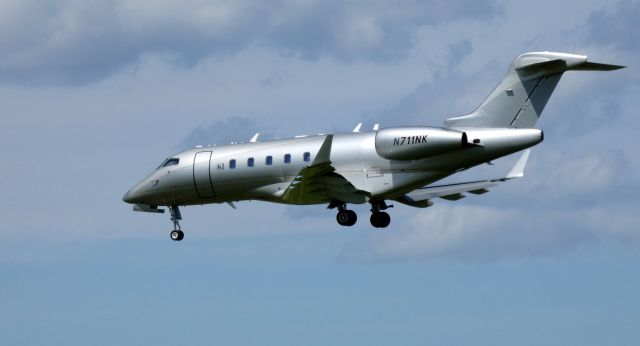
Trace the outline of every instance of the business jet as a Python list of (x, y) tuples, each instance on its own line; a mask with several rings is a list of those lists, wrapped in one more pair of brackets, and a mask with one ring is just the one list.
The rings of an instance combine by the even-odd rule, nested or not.
[[(124, 202), (133, 204), (133, 211), (164, 213), (163, 206), (169, 210), (174, 228), (170, 233), (171, 240), (180, 241), (185, 237), (180, 225), (181, 216), (180, 206), (226, 203), (235, 208), (238, 201), (252, 200), (297, 205), (322, 204), (337, 211), (336, 219), (340, 226), (353, 226), (358, 216), (348, 205), (369, 203), (371, 207), (370, 224), (380, 229), (390, 225), (390, 215), (385, 211), (395, 202), (417, 208), (431, 207), (434, 199), (459, 200), (467, 193), (478, 195), (503, 182), (522, 177), (531, 147), (543, 141), (543, 131), (534, 127), (563, 73), (567, 71), (607, 71), (620, 69), (624, 66), (589, 62), (586, 56), (552, 52), (533, 52), (520, 55), (511, 63), (504, 78), (478, 108), (470, 114), (446, 119), (443, 127), (399, 127), (381, 128), (376, 124), (371, 131), (361, 131), (361, 123), (350, 133), (322, 134), (258, 142), (258, 133), (249, 142), (226, 145), (200, 146), (169, 156), (149, 175), (129, 190), (123, 197)], [(442, 178), (523, 150), (522, 155), (508, 174), (498, 179), (473, 181), (451, 184), (436, 184)]]

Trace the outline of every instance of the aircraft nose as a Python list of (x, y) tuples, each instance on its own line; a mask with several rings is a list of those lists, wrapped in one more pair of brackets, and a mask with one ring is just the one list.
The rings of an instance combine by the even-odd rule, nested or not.
[(130, 204), (133, 204), (136, 198), (136, 195), (134, 191), (133, 190), (135, 189), (130, 189), (132, 190), (127, 191), (122, 198), (123, 201)]
[(123, 201), (130, 204), (146, 203), (150, 203), (150, 199), (157, 197), (157, 191), (154, 191), (153, 187), (158, 185), (153, 183), (158, 181), (156, 180), (149, 180), (149, 178), (145, 178), (127, 191), (122, 198)]
[(130, 204), (140, 203), (145, 196), (145, 190), (142, 185), (142, 182), (137, 184), (128, 191), (126, 192), (122, 198), (123, 201)]

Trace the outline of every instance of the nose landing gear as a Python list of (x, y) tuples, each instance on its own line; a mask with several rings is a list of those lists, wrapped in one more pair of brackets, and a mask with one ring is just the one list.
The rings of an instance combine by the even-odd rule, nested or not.
[(169, 208), (171, 215), (171, 222), (172, 220), (174, 226), (174, 230), (170, 232), (170, 238), (175, 241), (179, 241), (183, 239), (184, 237), (184, 233), (181, 229), (179, 222), (182, 219), (180, 211), (178, 207), (179, 206), (169, 206)]

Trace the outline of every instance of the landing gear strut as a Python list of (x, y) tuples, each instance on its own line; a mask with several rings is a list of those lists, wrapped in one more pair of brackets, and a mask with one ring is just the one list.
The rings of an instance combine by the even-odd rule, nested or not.
[(386, 228), (390, 223), (390, 218), (389, 214), (383, 211), (382, 211), (394, 206), (387, 206), (385, 202), (381, 201), (382, 202), (371, 202), (372, 205), (370, 221), (371, 225), (376, 228)]
[(184, 237), (184, 233), (181, 229), (179, 222), (182, 219), (180, 211), (178, 207), (179, 206), (169, 206), (169, 208), (171, 215), (171, 222), (172, 220), (174, 226), (174, 230), (170, 232), (170, 238), (175, 241), (179, 241), (183, 239)]
[(343, 226), (352, 226), (356, 223), (357, 219), (357, 214), (353, 210), (349, 210), (346, 208), (346, 204), (338, 201), (332, 201), (328, 207), (328, 208), (332, 209), (337, 207), (339, 211), (336, 216), (337, 223)]

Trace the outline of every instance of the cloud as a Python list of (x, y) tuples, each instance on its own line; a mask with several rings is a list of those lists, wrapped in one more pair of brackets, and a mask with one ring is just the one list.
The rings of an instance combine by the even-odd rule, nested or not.
[[(123, 193), (170, 151), (198, 145), (246, 141), (257, 131), (263, 138), (329, 131), (348, 131), (362, 119), (368, 129), (375, 121), (384, 126), (408, 124), (439, 125), (444, 118), (469, 112), (485, 98), (501, 78), (510, 59), (527, 50), (552, 49), (613, 56), (603, 62), (618, 63), (619, 49), (635, 59), (637, 48), (623, 48), (623, 41), (607, 48), (608, 37), (591, 41), (591, 34), (626, 14), (607, 2), (589, 1), (568, 11), (548, 11), (553, 1), (538, 4), (481, 2), (291, 1), (258, 2), (254, 1), (62, 1), (54, 3), (4, 0), (0, 14), (0, 79), (7, 124), (1, 137), (7, 144), (8, 176), (3, 207), (13, 218), (8, 236), (76, 239), (101, 233), (115, 237), (140, 236), (131, 229), (148, 229), (147, 236), (170, 227), (167, 216), (133, 214), (120, 200)], [(539, 124), (546, 129), (546, 141), (534, 150), (526, 178), (484, 196), (474, 196), (453, 204), (443, 201), (425, 211), (400, 206), (391, 210), (393, 221), (390, 231), (370, 233), (367, 205), (356, 206), (360, 219), (351, 236), (366, 240), (345, 249), (344, 256), (385, 260), (448, 258), (483, 260), (509, 257), (558, 255), (598, 241), (633, 243), (638, 223), (636, 216), (639, 162), (633, 141), (639, 128), (637, 75), (633, 68), (605, 74), (578, 73), (565, 76)], [(185, 209), (185, 225), (195, 236), (265, 234), (290, 234), (297, 231), (301, 217), (306, 232), (339, 228), (325, 206), (275, 206), (253, 201), (235, 212), (225, 205)], [(64, 225), (50, 229), (50, 219), (65, 218)], [(41, 156), (43, 144), (60, 154)], [(40, 157), (37, 170), (26, 158)], [(265, 219), (277, 224), (265, 228)]]
[(634, 43), (640, 41), (640, 34), (637, 29), (637, 20), (640, 16), (640, 5), (639, 1), (625, 0), (612, 9), (606, 9), (592, 14), (589, 19), (590, 33), (591, 39), (604, 46), (612, 46), (621, 51), (630, 51), (638, 53), (640, 46)]
[[(432, 208), (416, 213), (401, 227), (393, 227), (387, 231), (374, 233), (363, 241), (348, 244), (343, 250), (341, 259), (347, 261), (388, 261), (448, 258), (469, 261), (485, 261), (509, 258), (558, 256), (593, 243), (611, 244), (638, 249), (640, 245), (640, 217), (631, 212), (631, 207), (616, 208), (597, 207), (564, 211), (551, 208), (533, 208), (491, 207), (460, 203), (454, 205), (442, 202)], [(526, 205), (526, 200), (521, 199), (518, 203)]]
[(610, 191), (621, 184), (629, 184), (629, 180), (625, 178), (626, 164), (620, 153), (604, 152), (593, 152), (592, 150), (574, 155), (570, 152), (561, 152), (553, 151), (537, 157), (528, 170), (528, 178), (532, 181), (528, 186), (528, 190), (542, 195), (546, 198), (555, 198), (574, 199), (579, 196), (592, 195), (598, 192)]
[(31, 84), (84, 84), (99, 80), (123, 67), (133, 65), (148, 54), (165, 56), (175, 63), (190, 66), (210, 56), (228, 56), (248, 47), (258, 46), (305, 59), (316, 59), (328, 56), (344, 61), (372, 60), (377, 61), (389, 61), (405, 58), (414, 45), (416, 29), (422, 26), (462, 18), (495, 16), (497, 6), (492, 2), (465, 1), (452, 4), (442, 0), (428, 2), (410, 1), (399, 4), (387, 1), (296, 1), (284, 0), (267, 2), (248, 0), (237, 1), (221, 0), (213, 2), (200, 0), (174, 1), (125, 0), (79, 2), (70, 0), (51, 3), (32, 0), (9, 0), (3, 2), (3, 9), (0, 13), (0, 80), (6, 83)]
[(224, 120), (217, 121), (211, 124), (203, 126), (199, 126), (192, 130), (181, 142), (180, 147), (185, 148), (190, 148), (199, 145), (226, 144), (233, 142), (247, 142), (252, 138), (255, 133), (260, 133), (259, 139), (273, 138), (273, 132), (263, 127), (259, 126), (257, 122), (251, 119), (243, 117), (232, 117)]

